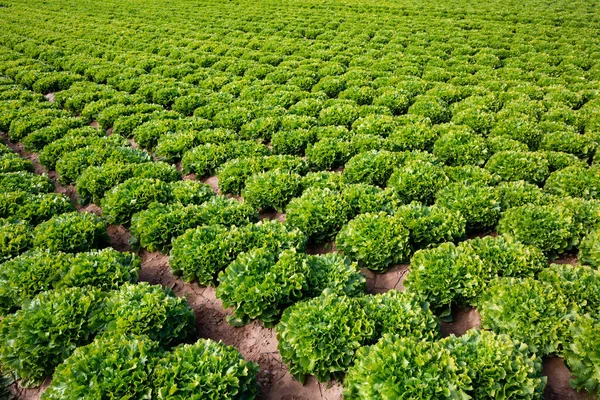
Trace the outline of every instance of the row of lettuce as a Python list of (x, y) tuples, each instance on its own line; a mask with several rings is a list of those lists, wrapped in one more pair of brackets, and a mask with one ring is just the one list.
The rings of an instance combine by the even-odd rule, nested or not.
[[(554, 256), (572, 248), (597, 224), (597, 201), (578, 198), (564, 199), (525, 181), (505, 182), (498, 175), (477, 167), (460, 168), (483, 180), (478, 184), (467, 179), (452, 185), (434, 183), (421, 177), (434, 170), (442, 177), (448, 169), (426, 153), (378, 151), (358, 155), (355, 159), (384, 166), (382, 175), (402, 183), (401, 172), (416, 173), (413, 183), (426, 186), (411, 189), (418, 199), (402, 195), (401, 184), (376, 186), (378, 177), (347, 182), (351, 164), (341, 173), (310, 173), (301, 159), (289, 156), (261, 156), (232, 162), (260, 164), (279, 162), (299, 171), (303, 175), (280, 168), (250, 176), (244, 190), (245, 203), (216, 196), (208, 186), (194, 181), (181, 181), (181, 175), (171, 165), (151, 162), (123, 164), (108, 163), (100, 157), (96, 165), (77, 173), (76, 188), (83, 201), (99, 201), (107, 220), (113, 223), (131, 224), (132, 232), (142, 246), (152, 249), (171, 249), (171, 267), (187, 279), (206, 284), (219, 284), (217, 293), (225, 305), (235, 308), (230, 323), (242, 324), (258, 318), (267, 325), (276, 324), (285, 308), (301, 300), (325, 294), (354, 296), (364, 293), (364, 278), (359, 274), (358, 266), (338, 256), (305, 256), (303, 251), (307, 241), (324, 242), (336, 237), (336, 244), (348, 257), (371, 269), (383, 271), (389, 266), (407, 260), (413, 252), (439, 243), (461, 239), (468, 232), (497, 229), (508, 236), (497, 240), (489, 251), (503, 254), (503, 263), (491, 265), (478, 261), (482, 254), (449, 245), (416, 253), (412, 261), (413, 269), (406, 283), (408, 290), (446, 316), (453, 304), (478, 305), (479, 298), (495, 277), (533, 277), (545, 267), (545, 255)], [(92, 238), (97, 236), (106, 239), (105, 233), (98, 235), (81, 220), (91, 218), (96, 224), (105, 224), (100, 218), (87, 214), (72, 213), (55, 217), (33, 229), (32, 246), (67, 251), (82, 251), (81, 243), (95, 243)], [(556, 332), (540, 350), (523, 335), (523, 326), (510, 331), (514, 319), (528, 325), (522, 314), (510, 315), (507, 307), (485, 326), (523, 341), (540, 354), (563, 352), (563, 343), (573, 343)], [(10, 195), (27, 203), (33, 198), (22, 193), (29, 186), (42, 193), (52, 189), (49, 179), (26, 172), (8, 172), (3, 175), (11, 188), (22, 189)], [(326, 373), (316, 368), (295, 367), (294, 347), (282, 339), (280, 350), (298, 378), (310, 373), (325, 378)], [(286, 210), (286, 225), (271, 222), (244, 225), (257, 219), (257, 208)], [(593, 233), (581, 245), (589, 255), (589, 263), (594, 263), (594, 237)], [(594, 380), (577, 371), (580, 386), (594, 391)], [(571, 358), (570, 364), (593, 365), (581, 352)], [(322, 367), (331, 372), (345, 372), (355, 359), (346, 357), (347, 362), (338, 371), (329, 365)], [(7, 212), (8, 216), (28, 215), (25, 205)], [(570, 313), (559, 313), (550, 323), (560, 325)], [(535, 388), (530, 392), (537, 396), (542, 381), (537, 368)], [(54, 214), (47, 211), (29, 220), (37, 222)], [(73, 240), (73, 228), (84, 231), (82, 240)], [(37, 287), (61, 287), (60, 278), (55, 284), (44, 282)], [(359, 341), (360, 348), (377, 340), (371, 338)], [(469, 391), (469, 383), (460, 383), (457, 390)], [(26, 262), (18, 267), (20, 272), (33, 267)], [(530, 278), (514, 285), (520, 287), (532, 282)], [(538, 249), (515, 242), (514, 237), (529, 245), (537, 245)], [(54, 239), (44, 239), (44, 232), (52, 232)], [(354, 170), (369, 174), (364, 165)], [(299, 333), (302, 321), (291, 329)], [(511, 268), (506, 264), (511, 257), (522, 261), (512, 261)], [(20, 293), (35, 294), (31, 287)], [(9, 304), (17, 309), (21, 300)], [(402, 205), (411, 200), (424, 202)], [(346, 385), (348, 392), (352, 386), (351, 379)], [(87, 175), (87, 185), (79, 182)], [(84, 187), (95, 188), (86, 193)], [(299, 353), (306, 344), (299, 344)]]

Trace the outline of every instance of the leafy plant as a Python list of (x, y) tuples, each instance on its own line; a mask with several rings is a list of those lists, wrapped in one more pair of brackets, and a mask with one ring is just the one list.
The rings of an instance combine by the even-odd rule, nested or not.
[(32, 247), (34, 238), (33, 229), (27, 221), (12, 219), (0, 219), (0, 261), (5, 261), (20, 254), (28, 249)]
[(39, 384), (45, 377), (51, 375), (56, 367), (72, 354), (75, 349), (90, 342), (97, 331), (90, 321), (97, 312), (104, 296), (98, 289), (88, 288), (66, 288), (58, 290), (42, 292), (20, 310), (3, 318), (0, 324), (0, 358), (4, 371), (14, 373), (27, 386)]
[(406, 162), (406, 163), (392, 174), (388, 182), (388, 186), (397, 192), (399, 197), (407, 203), (414, 201), (430, 204), (435, 200), (436, 193), (447, 185), (449, 181), (442, 168), (431, 163), (416, 160)]
[(164, 347), (179, 343), (187, 339), (194, 332), (194, 313), (185, 298), (175, 296), (169, 288), (164, 289), (158, 285), (152, 285), (144, 282), (137, 284), (126, 283), (117, 290), (110, 292), (103, 305), (102, 314), (93, 322), (105, 333), (122, 335), (126, 334), (145, 335), (158, 342)]
[(4, 191), (9, 192), (23, 191), (31, 194), (40, 193), (48, 193), (54, 191), (54, 183), (45, 174), (41, 175), (33, 174), (35, 173), (20, 171), (22, 172), (0, 173), (0, 187), (2, 187)]
[(348, 223), (338, 234), (336, 238), (336, 247), (353, 260), (370, 269), (381, 272), (385, 271), (391, 265), (400, 263), (408, 257), (410, 251), (409, 242), (409, 230), (397, 220), (384, 212), (360, 214)]
[(574, 388), (580, 390), (584, 389), (593, 394), (597, 394), (600, 389), (600, 380), (595, 372), (600, 362), (600, 357), (598, 353), (598, 338), (600, 338), (600, 324), (597, 319), (587, 316), (579, 316), (571, 325), (569, 334), (572, 339), (569, 343), (564, 345), (564, 354), (565, 360), (572, 374), (572, 378), (569, 384)]
[(541, 356), (558, 352), (561, 348), (567, 327), (572, 323), (571, 318), (572, 308), (567, 298), (549, 283), (528, 278), (500, 278), (491, 283), (483, 296), (478, 308), (482, 319), (482, 327), (489, 329), (499, 334), (506, 334), (514, 340), (521, 341), (529, 346), (529, 350)]
[(459, 130), (453, 132), (449, 132), (441, 136), (435, 143), (433, 149), (433, 154), (445, 164), (451, 166), (475, 165), (479, 166), (484, 164), (487, 158), (488, 153), (485, 139), (475, 134)]
[(468, 375), (471, 381), (470, 388), (464, 388), (471, 398), (484, 399), (514, 398), (519, 399), (539, 399), (543, 394), (546, 383), (546, 377), (542, 376), (542, 360), (530, 352), (526, 345), (505, 335), (499, 335), (484, 330), (470, 329), (465, 335), (458, 337), (453, 335), (441, 341), (455, 359), (459, 368)]
[(418, 203), (411, 203), (411, 204), (399, 207), (394, 210), (394, 223), (400, 224), (408, 228), (410, 235), (409, 243), (412, 251), (449, 241), (454, 241), (462, 238), (465, 234), (466, 221), (458, 211), (452, 211), (440, 206), (425, 206)]
[(375, 332), (375, 322), (369, 318), (357, 299), (344, 296), (325, 295), (297, 303), (285, 310), (280, 322), (276, 327), (278, 342), (278, 348), (284, 362), (288, 363), (291, 374), (302, 383), (308, 374), (316, 375), (319, 381), (327, 381), (333, 376), (339, 375), (347, 370), (354, 358), (354, 353), (366, 342), (372, 338)]
[(575, 235), (575, 228), (573, 213), (569, 210), (561, 206), (537, 205), (526, 205), (524, 206), (512, 208), (504, 212), (498, 224), (498, 233), (508, 235), (525, 244), (537, 247), (543, 251), (548, 255), (553, 256), (562, 253), (571, 248), (577, 243), (578, 239)]
[(91, 286), (99, 288), (104, 291), (115, 289), (126, 282), (137, 282), (138, 274), (141, 264), (140, 258), (132, 254), (119, 252), (110, 248), (74, 254), (38, 249), (27, 252), (1, 265), (0, 270), (0, 311), (4, 314), (20, 306), (39, 293), (50, 289)]
[(288, 205), (286, 209), (286, 224), (293, 228), (297, 228), (304, 232), (310, 240), (318, 243), (326, 241), (334, 237), (337, 233), (348, 220), (350, 215), (350, 207), (344, 200), (340, 192), (325, 188), (310, 188), (303, 193), (301, 197), (293, 199)]
[(544, 186), (544, 191), (559, 196), (565, 196), (578, 197), (586, 199), (600, 198), (600, 176), (597, 172), (581, 166), (569, 166), (550, 174)]
[(283, 309), (303, 297), (303, 292), (307, 290), (307, 283), (308, 267), (302, 255), (290, 250), (285, 250), (279, 254), (264, 248), (256, 248), (240, 255), (225, 270), (220, 272), (218, 278), (219, 284), (216, 291), (216, 296), (222, 301), (225, 308), (234, 307), (233, 316), (228, 318), (228, 322), (234, 325), (243, 325), (254, 319), (259, 319), (267, 326), (272, 326), (278, 319)]
[(500, 198), (497, 191), (493, 187), (478, 185), (470, 185), (458, 183), (454, 183), (447, 186), (439, 191), (436, 198), (436, 205), (444, 207), (450, 210), (460, 212), (467, 222), (466, 227), (467, 231), (484, 231), (491, 230), (496, 224), (500, 216), (501, 208)]
[(586, 264), (596, 268), (600, 267), (600, 230), (593, 230), (584, 237), (581, 241), (579, 248), (579, 260), (582, 264)]
[(75, 211), (75, 208), (68, 197), (64, 195), (56, 193), (44, 193), (32, 194), (21, 191), (16, 192), (5, 192), (0, 194), (0, 218), (15, 218), (27, 221), (34, 225), (49, 219), (55, 215), (73, 211)]
[(71, 212), (71, 213), (57, 215), (46, 221), (38, 225), (34, 230), (33, 246), (37, 248), (48, 249), (52, 251), (77, 252), (90, 250), (103, 247), (109, 242), (105, 220), (94, 214), (88, 213)]
[(549, 168), (548, 161), (543, 154), (535, 152), (502, 151), (492, 155), (486, 164), (485, 168), (494, 174), (499, 175), (503, 181), (516, 181), (523, 180), (535, 184), (541, 185), (549, 175)]
[(151, 340), (145, 336), (138, 336), (102, 335), (88, 345), (77, 348), (69, 358), (57, 368), (50, 386), (42, 395), (43, 400), (71, 400), (83, 398), (107, 398), (111, 397), (149, 399), (152, 392), (151, 382), (153, 377), (153, 372), (162, 353), (158, 343)]
[(464, 389), (470, 388), (470, 379), (463, 369), (458, 368), (456, 361), (448, 349), (443, 346), (442, 342), (433, 342), (423, 341), (410, 337), (403, 337), (396, 335), (386, 334), (377, 344), (360, 348), (356, 353), (355, 365), (349, 368), (345, 378), (344, 389), (344, 398), (349, 400), (354, 399), (370, 399), (375, 400), (393, 398), (424, 398), (446, 399), (469, 398)]
[(263, 173), (255, 174), (246, 181), (246, 186), (242, 191), (242, 195), (245, 201), (250, 205), (256, 208), (266, 211), (273, 209), (283, 213), (285, 208), (291, 199), (298, 196), (301, 191), (301, 176), (297, 174), (278, 170), (272, 170)]
[(156, 399), (174, 399), (195, 398), (201, 396), (208, 399), (255, 399), (258, 391), (256, 376), (259, 370), (258, 365), (253, 362), (245, 361), (238, 351), (232, 346), (228, 346), (220, 342), (215, 342), (209, 339), (200, 339), (196, 343), (181, 345), (165, 355), (156, 364), (151, 377), (153, 392)]

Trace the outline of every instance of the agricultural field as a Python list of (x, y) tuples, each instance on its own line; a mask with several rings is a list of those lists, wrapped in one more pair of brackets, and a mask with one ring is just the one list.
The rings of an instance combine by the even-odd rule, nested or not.
[(600, 7), (592, 0), (518, 1), (231, 0), (104, 0), (0, 0), (0, 400), (201, 399), (363, 400), (426, 399), (597, 399), (600, 388)]

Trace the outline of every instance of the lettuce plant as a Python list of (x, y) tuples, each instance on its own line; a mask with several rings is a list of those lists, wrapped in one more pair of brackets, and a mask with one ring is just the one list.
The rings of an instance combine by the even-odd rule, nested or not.
[(195, 328), (194, 324), (195, 320), (194, 313), (185, 298), (175, 296), (171, 290), (157, 285), (152, 285), (144, 282), (137, 284), (126, 283), (116, 290), (109, 293), (103, 305), (102, 313), (94, 322), (100, 331), (112, 334), (125, 334), (146, 335), (151, 339), (157, 341), (164, 347), (179, 343), (189, 338)]
[(419, 298), (429, 303), (436, 310), (441, 312), (443, 317), (449, 316), (452, 304), (464, 305), (475, 305), (486, 283), (485, 264), (477, 255), (457, 247), (451, 243), (444, 243), (436, 248), (416, 251), (411, 260), (411, 270), (404, 281), (404, 285), (409, 293), (413, 293)]
[(168, 251), (171, 247), (171, 240), (183, 234), (189, 229), (202, 225), (210, 225), (217, 224), (225, 226), (242, 225), (258, 221), (258, 211), (246, 203), (224, 197), (211, 195), (211, 199), (200, 205), (191, 204), (186, 206), (180, 203), (168, 204), (153, 203), (145, 210), (133, 215), (130, 228), (132, 236), (132, 244), (154, 251), (158, 250), (164, 252)]
[(536, 185), (523, 181), (513, 181), (511, 182), (503, 182), (499, 184), (497, 188), (501, 203), (502, 209), (505, 210), (515, 207), (523, 206), (529, 204), (542, 204), (543, 202), (544, 192)]
[(34, 235), (33, 246), (37, 248), (47, 249), (54, 251), (74, 252), (87, 251), (92, 249), (105, 247), (109, 242), (109, 240), (106, 229), (106, 222), (100, 217), (94, 214), (88, 213), (71, 212), (69, 213), (57, 215), (46, 221), (38, 225), (34, 230)]
[(570, 166), (563, 169), (551, 173), (544, 186), (544, 191), (554, 195), (561, 196), (579, 197), (585, 199), (594, 199), (600, 197), (600, 174), (592, 169), (579, 166)]
[(38, 193), (48, 193), (54, 191), (54, 183), (45, 174), (39, 175), (30, 172), (20, 171), (22, 172), (0, 173), (0, 187), (2, 187), (4, 192), (9, 192), (22, 191), (33, 194)]
[(468, 185), (459, 183), (455, 183), (447, 186), (439, 191), (436, 198), (436, 205), (444, 207), (451, 210), (460, 212), (467, 222), (466, 227), (467, 231), (487, 231), (492, 229), (498, 221), (501, 211), (501, 205), (498, 193), (493, 187), (477, 185)]
[(412, 203), (407, 205), (397, 207), (393, 212), (396, 223), (400, 224), (408, 228), (410, 235), (409, 243), (412, 251), (433, 246), (443, 242), (451, 241), (455, 241), (464, 237), (465, 231), (466, 221), (458, 211), (453, 211), (440, 206), (427, 206), (417, 203)]
[(556, 290), (550, 283), (529, 278), (501, 278), (492, 282), (484, 294), (478, 308), (482, 321), (482, 327), (493, 331), (499, 334), (506, 334), (514, 340), (523, 342), (528, 345), (530, 350), (540, 356), (558, 352), (561, 348), (566, 330), (572, 322), (572, 306), (567, 298), (561, 292)]
[(579, 266), (568, 264), (552, 264), (550, 267), (543, 270), (538, 274), (538, 279), (549, 283), (553, 285), (555, 290), (563, 294), (574, 306), (578, 307), (580, 313), (584, 313), (589, 314), (595, 318), (600, 317), (600, 271), (587, 266)]
[(600, 323), (598, 319), (587, 316), (579, 316), (571, 325), (569, 335), (571, 339), (569, 343), (564, 345), (563, 353), (566, 363), (570, 369), (572, 378), (570, 381), (570, 386), (578, 390), (585, 390), (592, 394), (596, 394), (600, 393), (600, 379), (597, 373), (598, 367), (600, 364), (599, 344), (600, 332)]
[(403, 337), (398, 335), (388, 334), (382, 337), (377, 344), (360, 348), (356, 353), (355, 364), (349, 368), (344, 381), (344, 399), (353, 400), (379, 400), (404, 397), (418, 399), (434, 398), (439, 399), (464, 399), (469, 398), (465, 390), (470, 388), (471, 381), (469, 375), (462, 369), (457, 366), (456, 361), (448, 349), (440, 341), (432, 342), (419, 340), (412, 337)]
[(448, 185), (449, 181), (442, 168), (431, 163), (417, 160), (413, 160), (406, 163), (392, 174), (387, 184), (391, 188), (396, 191), (401, 200), (407, 203), (414, 201), (430, 204), (434, 201), (437, 192)]
[(44, 193), (32, 194), (22, 191), (16, 192), (8, 192), (0, 193), (0, 218), (15, 218), (27, 221), (35, 225), (51, 218), (55, 215), (75, 211), (75, 208), (68, 197), (62, 194), (54, 193)]
[(571, 248), (577, 243), (578, 239), (575, 235), (575, 228), (573, 213), (569, 210), (563, 207), (554, 205), (526, 205), (524, 206), (512, 208), (504, 212), (498, 224), (498, 233), (508, 235), (525, 244), (537, 247), (550, 256), (560, 254)]
[(499, 179), (499, 177), (490, 173), (489, 171), (483, 168), (471, 165), (450, 167), (448, 166), (444, 167), (444, 172), (449, 179), (450, 183), (459, 183), (467, 185), (495, 185)]
[(300, 194), (301, 190), (301, 176), (297, 174), (278, 170), (272, 170), (266, 172), (253, 175), (246, 181), (246, 185), (242, 192), (242, 196), (249, 205), (255, 208), (267, 211), (272, 209), (283, 212), (289, 201)]
[(136, 282), (141, 264), (140, 258), (132, 254), (119, 252), (110, 248), (75, 254), (38, 249), (27, 252), (0, 265), (0, 312), (3, 314), (20, 306), (39, 293), (46, 290), (59, 288), (93, 286), (105, 291), (115, 289), (126, 282)]
[(321, 243), (333, 238), (348, 220), (350, 215), (350, 207), (344, 200), (340, 192), (334, 190), (326, 189), (313, 188), (305, 191), (301, 197), (293, 199), (286, 208), (286, 224), (291, 227), (299, 229), (306, 234), (310, 241)]
[(579, 248), (579, 260), (582, 264), (586, 264), (596, 268), (600, 267), (600, 230), (596, 229), (587, 234), (581, 241)]
[(307, 375), (315, 375), (321, 382), (329, 380), (333, 376), (337, 376), (346, 371), (353, 361), (355, 352), (365, 343), (372, 338), (375, 332), (375, 324), (362, 307), (357, 299), (345, 296), (325, 295), (299, 302), (285, 310), (280, 322), (276, 327), (278, 342), (278, 348), (284, 362), (288, 363), (290, 373), (302, 383)]
[(494, 174), (500, 176), (503, 181), (516, 181), (523, 180), (530, 183), (542, 185), (550, 173), (549, 168), (548, 161), (543, 154), (535, 152), (502, 151), (495, 154), (487, 161), (485, 168)]
[(69, 358), (57, 368), (50, 386), (42, 395), (43, 400), (73, 400), (83, 398), (134, 398), (145, 399), (150, 398), (152, 391), (151, 384), (155, 367), (162, 354), (159, 344), (145, 336), (123, 335), (102, 335), (86, 346), (77, 348)]
[(0, 324), (0, 359), (4, 371), (13, 373), (24, 382), (25, 386), (38, 384), (47, 376), (51, 375), (56, 367), (72, 354), (75, 349), (90, 342), (98, 330), (90, 322), (98, 312), (104, 296), (98, 289), (77, 287), (43, 292), (29, 302), (20, 310), (3, 318)]
[(256, 248), (240, 255), (225, 270), (220, 272), (218, 278), (219, 284), (216, 291), (216, 296), (222, 301), (225, 308), (234, 307), (233, 316), (228, 318), (228, 322), (234, 325), (243, 325), (254, 319), (259, 319), (267, 326), (274, 325), (285, 307), (301, 299), (308, 286), (307, 279), (308, 267), (302, 254), (289, 250), (285, 250), (279, 254), (264, 248)]
[(487, 159), (488, 153), (485, 139), (475, 134), (461, 130), (457, 130), (443, 134), (435, 143), (433, 149), (433, 154), (445, 164), (451, 166), (475, 165), (478, 166), (483, 165)]
[(465, 335), (458, 337), (453, 335), (441, 341), (455, 359), (458, 367), (469, 376), (471, 383), (470, 388), (464, 388), (468, 395), (477, 399), (497, 399), (501, 398), (520, 399), (537, 399), (542, 397), (546, 383), (546, 377), (542, 375), (542, 359), (531, 353), (526, 345), (505, 335), (498, 335), (492, 332), (475, 329), (470, 329)]
[(383, 273), (390, 265), (397, 264), (407, 259), (410, 251), (409, 242), (409, 230), (395, 218), (383, 212), (360, 214), (348, 223), (338, 234), (336, 238), (336, 247), (353, 260), (370, 269)]
[(208, 339), (200, 339), (196, 343), (180, 345), (165, 355), (157, 362), (150, 379), (153, 394), (156, 399), (189, 398), (195, 398), (199, 396), (209, 399), (225, 399), (229, 400), (242, 399), (255, 399), (258, 393), (256, 378), (259, 369), (257, 363), (245, 361), (236, 348)]
[(0, 219), (0, 261), (3, 262), (22, 253), (33, 246), (34, 235), (32, 226), (26, 221), (11, 219)]

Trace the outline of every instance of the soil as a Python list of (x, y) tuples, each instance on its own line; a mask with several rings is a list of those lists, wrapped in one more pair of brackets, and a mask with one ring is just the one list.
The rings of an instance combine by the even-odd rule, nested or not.
[[(185, 296), (195, 313), (197, 338), (208, 338), (222, 341), (227, 344), (235, 346), (245, 358), (258, 363), (260, 367), (258, 378), (261, 399), (272, 400), (313, 400), (317, 399), (342, 400), (342, 386), (336, 381), (321, 385), (314, 377), (309, 377), (303, 385), (294, 379), (283, 362), (277, 349), (277, 337), (274, 329), (264, 327), (257, 321), (242, 327), (234, 327), (228, 324), (226, 320), (231, 311), (223, 309), (220, 301), (215, 296), (215, 289), (211, 287), (203, 287), (195, 283), (188, 283), (173, 275), (169, 265), (168, 256), (157, 252), (151, 253), (144, 250), (138, 252), (142, 259), (142, 266), (139, 277), (141, 281), (157, 284), (171, 288), (178, 296)], [(543, 399), (589, 400), (593, 397), (575, 391), (569, 387), (570, 373), (561, 358), (549, 357), (544, 360), (544, 373), (548, 378), (548, 384)], [(367, 282), (367, 292), (372, 293), (382, 293), (391, 289), (404, 290), (403, 282), (409, 271), (409, 264), (394, 266), (382, 274), (363, 269)], [(37, 154), (25, 152), (21, 144), (11, 144), (4, 133), (0, 135), (10, 148), (33, 162), (36, 174), (46, 173), (56, 184), (55, 191), (69, 196), (79, 211), (101, 214), (101, 208), (95, 205), (80, 206), (77, 202), (78, 198), (74, 187), (59, 184), (56, 173), (45, 169), (37, 160)], [(481, 322), (479, 314), (475, 308), (455, 309), (453, 322), (440, 324), (443, 336), (464, 334), (468, 329), (479, 327)], [(110, 225), (108, 229), (111, 246), (120, 251), (132, 251), (129, 241), (130, 233), (124, 226)], [(51, 382), (48, 378), (39, 388), (23, 389), (15, 385), (11, 389), (21, 400), (39, 400), (42, 393)], [(307, 248), (307, 254), (323, 254), (335, 251), (335, 246), (332, 242), (318, 245), (311, 244)], [(285, 220), (285, 213), (261, 213), (261, 219)], [(577, 264), (577, 255), (568, 254), (553, 262), (570, 263)], [(201, 180), (210, 185), (218, 194), (218, 178), (214, 176)], [(196, 179), (195, 174), (185, 175), (183, 179)]]

